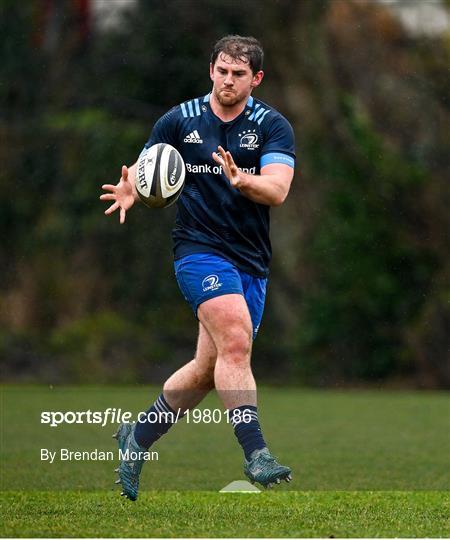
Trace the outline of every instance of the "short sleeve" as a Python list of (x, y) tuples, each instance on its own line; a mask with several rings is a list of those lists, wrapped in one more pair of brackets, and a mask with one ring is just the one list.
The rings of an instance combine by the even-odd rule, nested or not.
[(150, 136), (144, 147), (147, 148), (159, 143), (165, 143), (177, 147), (178, 145), (177, 113), (177, 107), (174, 107), (160, 118), (154, 125)]
[(265, 141), (261, 150), (260, 165), (261, 168), (269, 164), (276, 163), (285, 164), (294, 168), (295, 164), (295, 139), (292, 127), (288, 121), (282, 115), (277, 115), (268, 126), (265, 136)]

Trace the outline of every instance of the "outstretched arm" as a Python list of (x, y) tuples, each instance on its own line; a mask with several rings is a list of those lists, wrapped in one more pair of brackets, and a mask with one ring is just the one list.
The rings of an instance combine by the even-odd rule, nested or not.
[(269, 164), (263, 167), (260, 175), (254, 175), (242, 172), (236, 165), (230, 152), (226, 151), (219, 145), (218, 152), (212, 154), (214, 160), (221, 165), (225, 174), (229, 180), (232, 186), (239, 190), (241, 193), (254, 202), (271, 206), (278, 206), (283, 203), (289, 191), (294, 173), (293, 168), (288, 165), (282, 164)]
[(137, 162), (130, 167), (122, 166), (121, 177), (117, 185), (106, 184), (102, 185), (102, 189), (108, 191), (100, 196), (100, 200), (113, 201), (110, 207), (105, 212), (106, 215), (110, 215), (118, 209), (120, 209), (120, 223), (123, 224), (126, 218), (126, 212), (135, 204), (133, 203), (139, 199), (135, 186), (135, 182)]

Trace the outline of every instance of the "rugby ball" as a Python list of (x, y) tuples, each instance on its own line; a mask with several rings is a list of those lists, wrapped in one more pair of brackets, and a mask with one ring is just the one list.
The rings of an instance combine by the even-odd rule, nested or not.
[(143, 150), (138, 159), (136, 175), (135, 181), (136, 189), (141, 200), (144, 204), (152, 208), (164, 208), (169, 206), (175, 202), (181, 193), (184, 186), (185, 174), (185, 164), (180, 154), (173, 146), (164, 143), (160, 143)]

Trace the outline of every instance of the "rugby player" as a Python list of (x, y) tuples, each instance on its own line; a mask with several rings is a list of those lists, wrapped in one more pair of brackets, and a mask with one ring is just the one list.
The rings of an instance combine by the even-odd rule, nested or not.
[[(133, 424), (122, 424), (116, 435), (121, 449), (131, 455), (143, 455), (154, 442), (169, 430), (178, 414), (195, 407), (211, 389), (215, 388), (228, 412), (236, 437), (244, 452), (244, 472), (250, 480), (268, 487), (283, 480), (291, 481), (291, 469), (278, 463), (268, 450), (258, 420), (256, 384), (251, 369), (252, 340), (256, 337), (263, 314), (271, 250), (269, 235), (269, 209), (283, 203), (289, 191), (294, 172), (295, 154), (293, 130), (287, 120), (273, 108), (251, 95), (263, 80), (263, 49), (254, 37), (226, 36), (214, 45), (210, 63), (211, 93), (176, 105), (156, 122), (145, 148), (158, 143), (169, 143), (181, 153), (186, 165), (185, 187), (177, 202), (177, 214), (173, 232), (175, 273), (180, 289), (200, 323), (195, 357), (171, 376), (164, 384), (163, 391), (148, 411), (149, 416)], [(120, 223), (125, 223), (126, 213), (138, 199), (135, 185), (136, 163), (128, 168), (123, 165), (118, 185), (102, 185), (106, 192), (99, 198), (113, 202), (104, 214), (119, 211)], [(136, 501), (143, 459), (123, 459), (117, 471), (124, 496)]]

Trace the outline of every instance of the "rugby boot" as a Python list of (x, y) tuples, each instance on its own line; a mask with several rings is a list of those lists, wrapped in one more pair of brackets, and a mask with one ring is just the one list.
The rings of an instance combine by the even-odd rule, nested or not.
[(265, 447), (254, 451), (251, 455), (249, 461), (245, 460), (244, 467), (244, 472), (252, 483), (258, 482), (265, 487), (270, 488), (275, 484), (279, 484), (281, 480), (285, 480), (286, 482), (290, 482), (292, 478), (291, 473), (291, 469), (278, 463), (275, 457), (270, 454), (269, 450)]
[(118, 440), (118, 446), (121, 452), (121, 461), (119, 467), (114, 471), (118, 473), (119, 479), (114, 483), (121, 484), (122, 488), (121, 495), (133, 501), (137, 499), (139, 484), (139, 479), (144, 459), (140, 459), (147, 450), (136, 443), (134, 436), (134, 424), (122, 423), (117, 432), (113, 437)]

